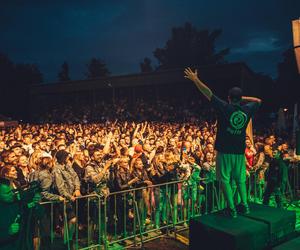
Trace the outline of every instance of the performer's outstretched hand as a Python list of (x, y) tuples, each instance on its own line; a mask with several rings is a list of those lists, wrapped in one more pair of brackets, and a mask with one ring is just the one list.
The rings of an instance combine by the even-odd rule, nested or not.
[(185, 75), (183, 76), (188, 79), (189, 79), (194, 82), (194, 83), (203, 95), (209, 100), (211, 100), (212, 95), (212, 91), (198, 78), (198, 74), (196, 69), (195, 72), (192, 71), (190, 67), (189, 67), (184, 70)]
[(184, 77), (191, 80), (191, 81), (195, 82), (198, 78), (197, 68), (194, 73), (193, 71), (192, 71), (190, 67), (186, 68), (184, 71), (185, 75)]

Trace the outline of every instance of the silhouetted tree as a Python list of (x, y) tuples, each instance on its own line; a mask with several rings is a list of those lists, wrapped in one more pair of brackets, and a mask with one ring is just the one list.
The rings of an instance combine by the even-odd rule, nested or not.
[[(0, 53), (0, 67), (1, 79), (5, 79), (2, 77), (8, 77), (8, 78), (12, 76), (12, 72), (14, 71), (14, 66), (13, 62), (9, 59), (7, 55)], [(3, 83), (3, 81), (0, 82)]]
[(28, 110), (29, 98), (29, 93), (30, 85), (40, 83), (44, 80), (43, 79), (42, 75), (37, 66), (33, 64), (15, 64), (5, 55), (0, 53), (0, 62), (1, 88), (0, 109), (0, 113), (1, 113), (7, 116), (12, 116), (15, 118), (26, 118), (26, 114)]
[(280, 103), (285, 106), (292, 106), (295, 102), (299, 102), (300, 84), (300, 76), (298, 72), (297, 67), (296, 60), (294, 52), (292, 48), (290, 48), (283, 53), (284, 58), (283, 61), (278, 64), (278, 77), (276, 83), (276, 88), (277, 98)]
[(67, 62), (64, 62), (61, 66), (61, 68), (58, 74), (58, 77), (59, 81), (69, 81), (71, 80), (69, 76), (69, 66)]
[(29, 118), (29, 113), (30, 95), (29, 93), (31, 85), (38, 84), (43, 82), (43, 78), (42, 74), (38, 68), (36, 64), (16, 64), (15, 67), (15, 78), (13, 86), (13, 95), (12, 99), (15, 101), (12, 104), (12, 108), (17, 119), (24, 119)]
[(33, 84), (38, 84), (43, 82), (43, 76), (39, 69), (38, 69), (37, 65), (33, 64), (18, 64), (15, 66), (16, 76), (16, 84), (19, 86), (29, 86)]
[(182, 68), (188, 66), (195, 66), (212, 65), (216, 64), (225, 63), (224, 58), (229, 52), (229, 48), (224, 49), (216, 53), (215, 42), (217, 38), (221, 35), (222, 31), (220, 29), (210, 32), (207, 30), (197, 30), (191, 23), (187, 23), (182, 27), (176, 27), (172, 29), (172, 35), (170, 39), (166, 42), (165, 48), (158, 48), (153, 52), (159, 63), (158, 69)]
[(93, 57), (87, 65), (86, 64), (87, 68), (87, 72), (85, 74), (88, 79), (102, 77), (108, 76), (110, 75), (110, 71), (108, 70), (106, 64), (100, 59), (94, 58)]
[(142, 73), (150, 72), (154, 71), (153, 70), (151, 63), (151, 59), (150, 59), (147, 57), (145, 57), (143, 61), (143, 62), (140, 63), (140, 68)]
[(7, 55), (0, 53), (0, 71), (1, 79), (0, 84), (1, 88), (0, 109), (0, 113), (10, 117), (11, 113), (11, 110), (9, 106), (10, 105), (11, 89), (14, 79), (14, 65), (12, 61), (7, 57)]

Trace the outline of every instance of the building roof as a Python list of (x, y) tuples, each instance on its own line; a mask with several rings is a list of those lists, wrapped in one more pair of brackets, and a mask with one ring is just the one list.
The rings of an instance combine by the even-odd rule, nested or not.
[[(177, 84), (185, 84), (187, 80), (183, 76), (183, 69), (173, 69), (171, 70), (157, 71), (149, 73), (144, 73), (125, 75), (107, 77), (92, 79), (81, 80), (61, 82), (47, 83), (32, 85), (30, 91), (31, 95), (63, 93), (73, 92), (92, 91), (107, 88), (112, 88), (133, 87), (154, 85)], [(238, 63), (232, 63), (208, 66), (197, 67), (199, 74), (203, 80), (212, 82), (222, 80), (228, 80), (235, 79), (235, 81), (240, 81), (239, 84), (243, 86), (243, 81), (250, 78), (254, 75), (253, 71), (244, 63), (236, 62)]]

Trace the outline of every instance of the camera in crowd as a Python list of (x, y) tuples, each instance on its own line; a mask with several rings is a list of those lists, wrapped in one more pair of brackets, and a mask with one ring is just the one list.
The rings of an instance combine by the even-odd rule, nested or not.
[(35, 195), (41, 192), (42, 190), (39, 182), (35, 181), (29, 183), (25, 186), (21, 186), (23, 187), (13, 190), (13, 191), (15, 194), (18, 200), (19, 200), (22, 202), (31, 202)]

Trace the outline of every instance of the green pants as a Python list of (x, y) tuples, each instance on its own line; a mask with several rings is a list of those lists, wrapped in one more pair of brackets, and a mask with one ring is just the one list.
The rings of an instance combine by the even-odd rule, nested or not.
[(221, 182), (221, 186), (228, 206), (230, 209), (234, 209), (233, 191), (229, 182), (233, 181), (236, 183), (239, 194), (243, 205), (247, 206), (247, 202), (246, 179), (246, 160), (244, 154), (226, 154), (218, 152), (216, 160), (216, 169), (217, 179)]
[(230, 183), (230, 180), (233, 179), (237, 184), (240, 183), (244, 183), (246, 180), (246, 162), (244, 154), (227, 154), (219, 152), (217, 153), (216, 162), (216, 169), (217, 179), (222, 182), (226, 183)]

